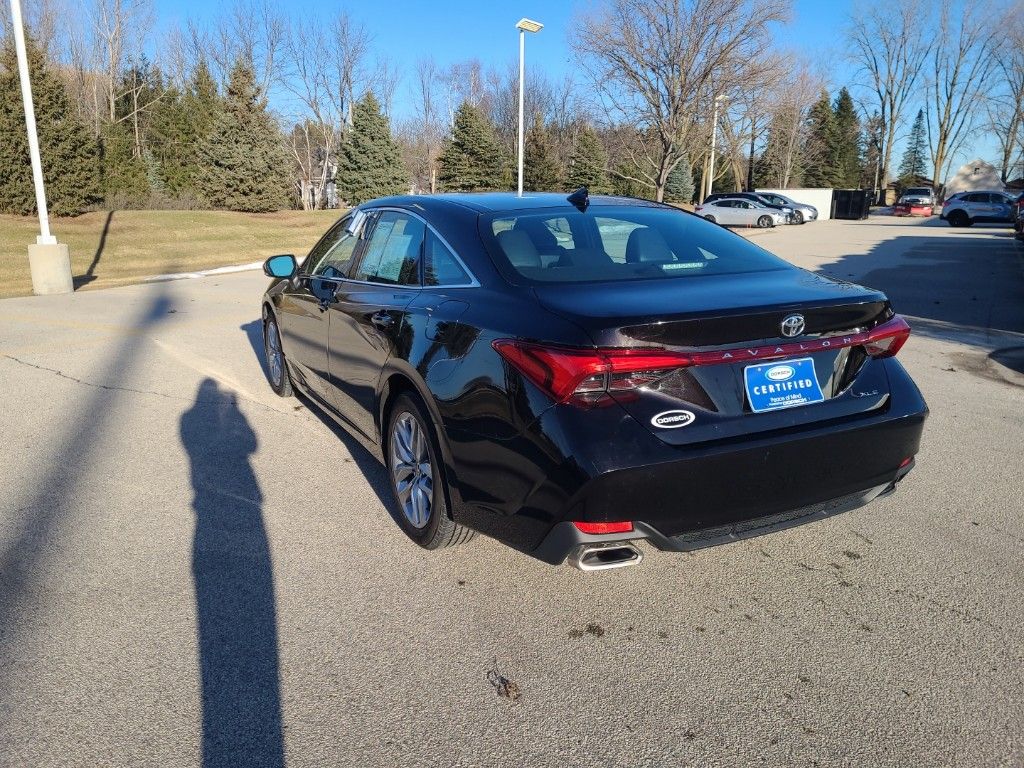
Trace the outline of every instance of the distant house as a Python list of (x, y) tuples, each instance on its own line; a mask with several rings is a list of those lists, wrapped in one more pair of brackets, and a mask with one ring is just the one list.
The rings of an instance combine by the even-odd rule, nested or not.
[(946, 197), (958, 192), (978, 190), (1002, 190), (1004, 186), (998, 169), (990, 163), (977, 159), (963, 165), (946, 181), (944, 193)]

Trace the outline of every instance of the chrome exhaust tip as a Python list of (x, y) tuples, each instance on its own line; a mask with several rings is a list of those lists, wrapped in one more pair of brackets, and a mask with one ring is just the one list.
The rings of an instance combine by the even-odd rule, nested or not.
[(627, 542), (610, 542), (599, 544), (580, 544), (569, 554), (568, 561), (572, 566), (582, 571), (594, 571), (625, 567), (639, 564), (643, 559), (643, 554), (634, 544)]

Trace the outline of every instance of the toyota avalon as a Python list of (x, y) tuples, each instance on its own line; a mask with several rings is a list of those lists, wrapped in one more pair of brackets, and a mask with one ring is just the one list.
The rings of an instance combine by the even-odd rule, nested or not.
[(798, 269), (738, 235), (671, 206), (625, 198), (590, 196), (582, 189), (570, 195), (489, 193), (394, 197), (362, 204), (342, 217), (300, 263), (291, 255), (271, 257), (263, 268), (273, 280), (263, 298), (262, 313), (270, 385), (281, 396), (300, 391), (378, 456), (387, 469), (398, 523), (412, 540), (430, 550), (462, 542), (478, 531), (543, 561), (593, 570), (636, 564), (644, 557), (641, 539), (661, 550), (684, 551), (733, 541), (828, 517), (890, 494), (913, 467), (928, 407), (896, 356), (911, 332), (883, 293)]

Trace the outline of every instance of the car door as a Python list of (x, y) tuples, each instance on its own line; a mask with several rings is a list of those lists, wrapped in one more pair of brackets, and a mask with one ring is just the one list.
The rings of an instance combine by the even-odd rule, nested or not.
[(336, 410), (367, 437), (375, 438), (375, 410), (378, 381), (385, 363), (398, 346), (408, 347), (411, 330), (405, 321), (408, 306), (420, 291), (419, 265), (426, 226), (421, 219), (407, 212), (385, 208), (373, 213), (365, 237), (366, 242), (348, 279), (341, 281), (329, 304), (329, 397)]
[(730, 226), (735, 224), (736, 212), (734, 207), (735, 202), (731, 200), (718, 200), (713, 205), (713, 215), (717, 222), (725, 226)]
[(334, 225), (314, 247), (303, 262), (296, 277), (287, 283), (277, 306), (278, 318), (284, 350), (293, 372), (302, 382), (305, 389), (315, 396), (324, 397), (329, 374), (327, 345), (328, 339), (328, 326), (327, 305), (348, 268), (359, 239), (349, 230), (354, 216), (347, 216)]
[(991, 211), (991, 220), (1003, 222), (1012, 220), (1011, 212), (1012, 202), (1009, 197), (1000, 193), (990, 193)]
[(990, 197), (988, 193), (970, 193), (964, 197), (964, 206), (970, 219), (977, 221), (987, 221), (992, 214), (992, 207), (990, 201)]
[(751, 202), (744, 200), (735, 203), (735, 208), (736, 224), (744, 226), (753, 226), (761, 212), (768, 212)]

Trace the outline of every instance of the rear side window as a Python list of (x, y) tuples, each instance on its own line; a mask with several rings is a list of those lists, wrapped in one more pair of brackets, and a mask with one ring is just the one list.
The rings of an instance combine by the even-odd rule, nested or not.
[(425, 226), (418, 218), (394, 211), (383, 211), (377, 218), (355, 275), (354, 280), (391, 284), (409, 285), (418, 284), (418, 261), (424, 238)]
[[(481, 233), (500, 271), (514, 281), (576, 283), (652, 279), (665, 279), (789, 269), (786, 263), (741, 237), (690, 214), (662, 208), (599, 206), (585, 211), (541, 210), (492, 214), (482, 222)], [(549, 237), (556, 222), (558, 232), (567, 231), (569, 237)]]
[(440, 238), (431, 231), (427, 231), (424, 252), (424, 266), (423, 277), (424, 285), (433, 286), (468, 285), (473, 281), (457, 259)]

